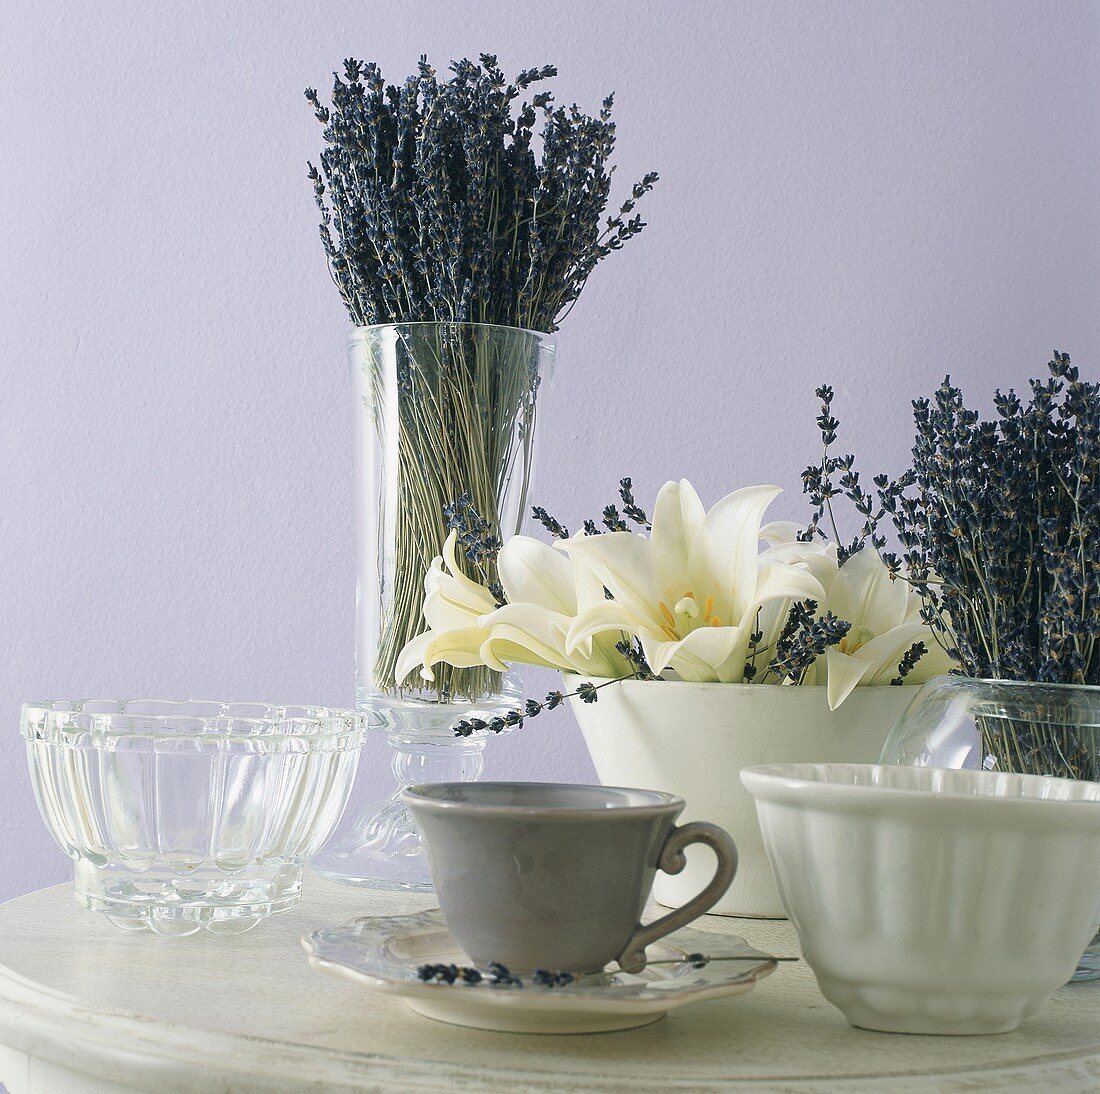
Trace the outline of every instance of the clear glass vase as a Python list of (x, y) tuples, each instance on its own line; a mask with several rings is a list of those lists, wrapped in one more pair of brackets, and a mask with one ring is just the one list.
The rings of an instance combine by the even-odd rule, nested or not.
[[(1000, 770), (1100, 782), (1100, 686), (1036, 683), (942, 676), (925, 683), (887, 739), (880, 759), (883, 764)], [(1100, 979), (1100, 933), (1086, 951), (1072, 980)]]
[[(495, 533), (505, 539), (519, 530), (529, 505), (538, 394), (553, 364), (554, 344), (549, 336), (517, 328), (475, 323), (407, 323), (355, 328), (349, 338), (348, 352), (355, 397), (358, 556), (356, 666), (356, 697), (359, 708), (371, 714), (372, 727), (388, 734), (398, 791), (382, 802), (351, 804), (336, 834), (312, 865), (321, 874), (365, 886), (430, 890), (431, 882), (414, 824), (397, 797), (401, 787), (417, 782), (474, 780), (482, 773), (485, 738), (455, 738), (454, 724), (471, 716), (489, 719), (515, 706), (522, 693), (518, 677), (480, 667), (435, 666), (435, 680), (427, 681), (414, 672), (398, 680), (396, 665), (404, 645), (423, 631), (424, 579), (449, 534), (443, 508), (464, 496)], [(459, 561), (479, 584), (495, 581), (493, 564), (469, 564), (459, 551)]]

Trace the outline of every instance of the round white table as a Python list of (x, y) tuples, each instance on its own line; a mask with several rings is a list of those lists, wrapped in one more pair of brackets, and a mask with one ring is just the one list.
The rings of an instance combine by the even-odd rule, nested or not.
[[(199, 935), (177, 941), (119, 930), (73, 903), (68, 885), (46, 889), (0, 906), (0, 1077), (13, 1094), (148, 1091), (222, 1092), (503, 1090), (510, 1091), (871, 1091), (1100, 1090), (1100, 981), (1061, 989), (1039, 1014), (1010, 1035), (969, 1038), (903, 1036), (857, 1031), (818, 993), (810, 970), (802, 962), (785, 964), (745, 996), (702, 1002), (673, 1012), (655, 1025), (620, 1033), (545, 1037), (484, 1032), (436, 1023), (413, 1014), (401, 1001), (311, 969), (298, 940), (303, 933), (363, 914), (392, 914), (430, 907), (430, 897), (351, 889), (310, 877), (303, 904), (234, 939)], [(707, 917), (702, 928), (745, 935), (753, 944), (777, 954), (797, 953), (795, 935), (787, 923)]]

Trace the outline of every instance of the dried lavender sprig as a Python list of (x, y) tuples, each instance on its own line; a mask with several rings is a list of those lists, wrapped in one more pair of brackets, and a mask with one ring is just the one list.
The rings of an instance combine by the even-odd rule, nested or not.
[(568, 528), (551, 515), (542, 506), (532, 506), (532, 516), (556, 539), (565, 539), (569, 537), (569, 532)]
[(616, 506), (609, 504), (604, 509), (602, 513), (602, 522), (609, 531), (630, 531), (629, 526), (621, 516)]
[[(525, 982), (500, 962), (491, 962), (485, 972), (473, 967), (450, 964), (422, 964), (416, 969), (418, 979), (430, 983), (476, 985), (481, 984), (523, 987)], [(713, 963), (753, 960), (744, 955), (710, 956), (695, 951), (678, 958), (647, 961), (646, 967), (672, 965), (701, 969)], [(565, 987), (580, 981), (584, 978), (575, 973), (538, 968), (533, 971), (531, 980), (535, 985), (549, 989)], [(796, 956), (777, 956), (762, 954), (761, 959), (778, 962), (792, 962), (802, 960)]]
[(564, 693), (559, 690), (550, 691), (542, 702), (532, 699), (526, 699), (523, 710), (513, 709), (490, 719), (475, 717), (459, 721), (453, 728), (453, 732), (456, 737), (467, 737), (479, 732), (487, 732), (498, 734), (509, 728), (521, 728), (525, 719), (537, 717), (543, 710), (554, 710), (568, 698), (576, 696), (586, 703), (596, 702), (598, 689), (616, 681), (606, 681), (599, 685), (594, 685), (590, 682), (583, 682), (572, 692)]
[[(630, 521), (649, 531), (652, 526), (644, 509), (638, 506), (634, 498), (631, 478), (623, 477), (619, 484), (619, 493), (623, 506), (622, 512), (614, 503), (606, 505), (602, 511), (600, 521), (608, 531), (632, 531), (628, 523)], [(556, 539), (568, 538), (569, 530), (564, 524), (548, 513), (546, 509), (540, 506), (532, 506), (532, 516)], [(601, 534), (605, 530), (598, 526), (595, 520), (585, 519), (582, 528), (587, 535)]]
[[(833, 412), (834, 389), (823, 384), (815, 392), (820, 401), (817, 423), (821, 437), (822, 453), (820, 460), (805, 469), (802, 476), (804, 493), (808, 494), (813, 508), (810, 523), (798, 535), (798, 540), (807, 541), (826, 534), (821, 530), (821, 523), (827, 515), (833, 539), (837, 546), (838, 563), (842, 565), (869, 542), (877, 550), (884, 548), (887, 540), (878, 532), (880, 522), (888, 515), (883, 504), (875, 505), (875, 496), (862, 489), (859, 472), (854, 469), (855, 456), (849, 453), (841, 456), (832, 455), (830, 450), (838, 439), (840, 423)], [(840, 532), (832, 501), (838, 497), (846, 497), (863, 521), (860, 530), (852, 539), (845, 541)]]
[(472, 718), (460, 720), (452, 729), (456, 737), (465, 738), (479, 732), (502, 733), (505, 729), (522, 727), (526, 719), (536, 717), (545, 710), (550, 711), (562, 705), (566, 699), (575, 697), (588, 704), (598, 701), (600, 689), (634, 678), (633, 674), (602, 681), (599, 685), (583, 680), (572, 692), (550, 691), (542, 702), (528, 698), (522, 710), (515, 708), (490, 719)]
[(574, 973), (562, 971), (553, 971), (539, 968), (534, 970), (532, 977), (533, 982), (540, 986), (548, 988), (563, 987), (575, 982), (577, 977)]
[(620, 480), (620, 495), (623, 505), (623, 515), (630, 520), (642, 526), (647, 530), (651, 530), (651, 525), (647, 513), (637, 505), (633, 494), (632, 481), (631, 477), (625, 477)]
[(445, 527), (458, 532), (458, 544), (471, 562), (480, 567), (495, 562), (502, 545), (500, 537), (489, 522), (480, 515), (467, 493), (463, 493), (459, 498), (443, 507)]
[(839, 618), (829, 611), (819, 618), (815, 615), (818, 606), (816, 601), (809, 599), (792, 605), (788, 618), (776, 643), (775, 654), (768, 666), (768, 671), (780, 680), (785, 680), (797, 684), (801, 683), (806, 673), (827, 648), (841, 642), (851, 629), (851, 623)]
[[(510, 972), (507, 967), (498, 962), (490, 962), (485, 972), (474, 967), (443, 963), (429, 963), (418, 965), (416, 972), (419, 980), (429, 983), (479, 985), (477, 984), (523, 986), (522, 980)], [(560, 986), (568, 981), (562, 980), (559, 985), (550, 983), (545, 986)]]
[(624, 639), (615, 644), (615, 649), (633, 666), (635, 678), (643, 680), (656, 680), (661, 678), (654, 674), (645, 656), (640, 640), (635, 637), (629, 640)]
[(903, 685), (906, 677), (913, 671), (920, 660), (929, 650), (924, 640), (915, 641), (899, 662), (897, 676), (891, 679), (890, 684), (894, 686), (899, 686)]
[(477, 984), (482, 982), (485, 978), (481, 972), (476, 968), (451, 964), (437, 963), (433, 964), (421, 964), (416, 971), (419, 979), (426, 982), (453, 984), (459, 981), (466, 984)]

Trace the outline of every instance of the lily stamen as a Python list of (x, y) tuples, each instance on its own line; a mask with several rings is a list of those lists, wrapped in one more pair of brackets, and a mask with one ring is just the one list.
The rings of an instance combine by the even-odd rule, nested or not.
[(850, 633), (839, 642), (837, 647), (840, 652), (847, 655), (851, 655), (858, 651), (864, 644), (874, 638), (874, 633), (866, 627), (860, 627), (857, 633), (854, 635)]
[(682, 599), (677, 602), (674, 607), (674, 611), (678, 614), (685, 615), (693, 619), (698, 617), (699, 613), (699, 609), (691, 592), (687, 592)]

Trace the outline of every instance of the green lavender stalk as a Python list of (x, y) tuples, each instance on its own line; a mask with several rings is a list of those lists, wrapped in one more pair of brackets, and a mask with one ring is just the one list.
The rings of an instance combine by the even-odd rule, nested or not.
[[(384, 610), (373, 670), (373, 685), (387, 692), (404, 686), (416, 689), (418, 680), (400, 681), (396, 676), (396, 661), (407, 642), (423, 631), (423, 579), (447, 534), (443, 508), (465, 493), (479, 513), (486, 514), (495, 535), (515, 532), (515, 527), (501, 529), (501, 516), (526, 511), (539, 381), (540, 339), (532, 333), (512, 328), (459, 324), (413, 324), (400, 326), (397, 344), (396, 415), (387, 403), (394, 395), (382, 355), (375, 356), (373, 377), (376, 430), (384, 434), (386, 417), (397, 422), (397, 441), (386, 440), (386, 447), (396, 454), (398, 480), (394, 533), (395, 565), (386, 568), (395, 580)], [(440, 664), (433, 689), (442, 701), (479, 698), (499, 691), (500, 675), (484, 667), (460, 668)], [(459, 557), (469, 575), (484, 584), (497, 580), (494, 562), (477, 566)]]

